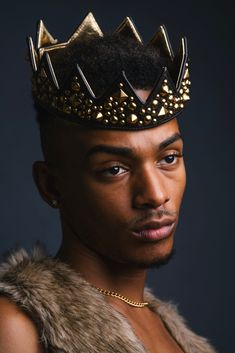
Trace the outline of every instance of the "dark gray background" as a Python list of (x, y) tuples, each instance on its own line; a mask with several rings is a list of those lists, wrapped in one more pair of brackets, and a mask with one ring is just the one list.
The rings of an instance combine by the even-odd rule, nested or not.
[(181, 219), (176, 236), (176, 256), (167, 266), (157, 271), (152, 271), (148, 282), (156, 294), (165, 299), (170, 299), (179, 304), (179, 309), (195, 331), (210, 338), (220, 352), (234, 353), (232, 341), (233, 337), (234, 293), (234, 247), (235, 243), (234, 208), (234, 179), (235, 175), (234, 162), (234, 99), (233, 94), (234, 74), (234, 38), (231, 29), (233, 24), (232, 11), (228, 1), (154, 1), (100, 1), (42, 0), (37, 2), (17, 1), (1, 3), (1, 83), (0, 156), (1, 160), (0, 181), (1, 215), (0, 252), (3, 253), (17, 245), (29, 248), (38, 240), (43, 241), (53, 255), (59, 246), (61, 234), (58, 213), (45, 204), (40, 198), (31, 178), (31, 166), (33, 161), (41, 158), (39, 138), (30, 96), (30, 72), (29, 65), (25, 60), (26, 50), (25, 35), (35, 35), (35, 21), (42, 18), (52, 33), (60, 40), (66, 40), (88, 11), (93, 11), (104, 32), (114, 30), (127, 14), (133, 18), (144, 39), (148, 41), (160, 24), (164, 23), (167, 27), (170, 38), (175, 50), (182, 35), (187, 35), (191, 60), (192, 101), (180, 119), (181, 126), (185, 142), (185, 157), (188, 174), (188, 183), (181, 214)]

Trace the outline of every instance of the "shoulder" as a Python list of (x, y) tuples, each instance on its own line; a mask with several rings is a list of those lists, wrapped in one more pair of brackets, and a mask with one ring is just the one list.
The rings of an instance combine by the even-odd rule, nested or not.
[(43, 351), (40, 345), (39, 339), (36, 328), (34, 324), (26, 314), (22, 311), (11, 301), (7, 298), (3, 297), (0, 297), (0, 353), (42, 353)]
[[(42, 279), (46, 277), (42, 275), (46, 272), (47, 267), (44, 263), (44, 258), (46, 262), (47, 257), (42, 248), (36, 247), (32, 255), (23, 249), (12, 252), (4, 262), (0, 264), (0, 353), (41, 353), (39, 341), (41, 337), (43, 347), (46, 343), (46, 339), (42, 334), (42, 329), (45, 324), (42, 320), (40, 314), (40, 310), (44, 311), (43, 304), (46, 305), (47, 301), (42, 299), (47, 297), (46, 287), (48, 283), (43, 283)], [(41, 296), (40, 290), (43, 292)]]
[[(54, 347), (58, 345), (62, 345), (65, 338), (69, 342), (76, 324), (78, 315), (85, 317), (88, 311), (86, 301), (90, 292), (82, 279), (66, 264), (52, 257), (38, 247), (31, 252), (27, 252), (24, 248), (12, 253), (0, 266), (0, 297), (6, 297), (19, 308), (18, 315), (4, 315), (5, 310), (10, 310), (9, 306), (1, 305), (0, 320), (1, 322), (1, 316), (17, 319), (23, 320), (29, 324), (28, 318), (23, 316), (22, 312), (27, 314), (30, 318), (35, 326), (42, 345), (46, 351), (50, 347)], [(18, 327), (27, 327), (21, 322), (17, 321)], [(0, 348), (0, 353), (8, 353), (7, 351)], [(29, 352), (25, 350), (21, 351), (25, 353)], [(5, 331), (1, 336), (5, 336)], [(35, 351), (29, 350), (30, 353)], [(26, 328), (24, 332), (28, 332)], [(15, 352), (21, 353), (19, 350)], [(8, 351), (11, 353), (15, 351)]]

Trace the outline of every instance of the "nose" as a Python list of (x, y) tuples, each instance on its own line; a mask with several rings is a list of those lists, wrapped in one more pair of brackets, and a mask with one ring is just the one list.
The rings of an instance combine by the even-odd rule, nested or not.
[(140, 209), (147, 209), (149, 208), (156, 209), (163, 205), (170, 200), (169, 193), (169, 189), (167, 186), (166, 178), (161, 172), (157, 170), (156, 166), (148, 166), (142, 168), (136, 176), (133, 186), (133, 207)]

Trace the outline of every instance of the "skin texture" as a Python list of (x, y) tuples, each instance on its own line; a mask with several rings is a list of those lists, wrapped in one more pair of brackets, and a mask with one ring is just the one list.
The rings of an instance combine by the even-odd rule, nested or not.
[[(63, 241), (56, 257), (69, 264), (93, 285), (120, 293), (135, 301), (142, 301), (147, 268), (156, 263), (160, 263), (169, 257), (173, 250), (174, 234), (178, 222), (179, 212), (186, 181), (184, 162), (182, 157), (183, 145), (177, 120), (174, 119), (158, 127), (139, 131), (122, 131), (102, 130), (80, 127), (71, 123), (55, 126), (53, 134), (48, 133), (45, 149), (46, 161), (36, 161), (33, 166), (33, 173), (35, 182), (43, 199), (52, 207), (52, 200), (57, 199), (63, 232)], [(173, 353), (182, 352), (160, 320), (148, 307), (143, 309), (133, 308), (115, 298), (107, 297), (107, 301), (129, 321), (137, 335), (151, 353)], [(171, 221), (172, 227), (168, 237), (162, 240), (148, 241), (133, 235), (133, 231), (141, 225), (152, 220), (160, 222), (166, 218)], [(111, 152), (107, 152), (107, 147), (128, 149), (129, 153)], [(145, 90), (136, 90), (140, 97), (145, 100), (150, 92)], [(106, 147), (106, 152), (97, 151), (101, 145)], [(4, 353), (19, 352), (19, 350), (4, 350)], [(33, 347), (30, 352), (37, 352), (38, 347)]]

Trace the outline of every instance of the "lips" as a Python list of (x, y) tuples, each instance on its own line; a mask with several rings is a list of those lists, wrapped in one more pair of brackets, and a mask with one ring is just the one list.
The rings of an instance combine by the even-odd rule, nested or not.
[(132, 231), (132, 235), (136, 238), (140, 240), (151, 241), (157, 241), (168, 238), (171, 235), (175, 225), (175, 220), (171, 219), (164, 219), (161, 221), (154, 221), (143, 224), (136, 228)]

